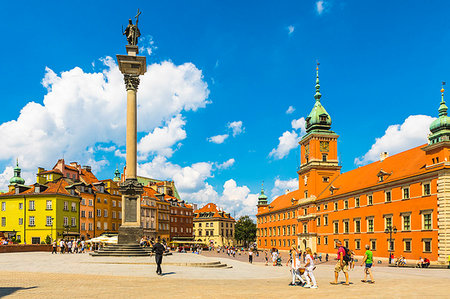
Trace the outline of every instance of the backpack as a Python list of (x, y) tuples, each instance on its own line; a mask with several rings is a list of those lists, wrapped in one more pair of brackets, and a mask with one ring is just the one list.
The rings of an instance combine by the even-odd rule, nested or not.
[(343, 247), (345, 251), (345, 255), (343, 257), (343, 261), (345, 261), (347, 263), (351, 261), (351, 254), (349, 249), (345, 247)]

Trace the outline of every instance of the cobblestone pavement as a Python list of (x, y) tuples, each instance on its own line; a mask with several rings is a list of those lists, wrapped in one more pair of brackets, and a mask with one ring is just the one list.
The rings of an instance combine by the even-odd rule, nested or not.
[[(238, 261), (220, 257), (208, 257), (191, 254), (175, 254), (171, 257), (164, 257), (163, 271), (167, 274), (161, 277), (154, 275), (155, 267), (151, 258), (94, 258), (87, 255), (63, 255), (53, 256), (48, 253), (9, 253), (0, 255), (0, 297), (59, 298), (63, 296), (78, 298), (131, 298), (219, 298), (280, 298), (296, 296), (332, 297), (358, 298), (362, 297), (373, 298), (413, 298), (434, 297), (449, 298), (450, 270), (440, 269), (402, 269), (382, 267), (374, 267), (375, 284), (362, 283), (363, 272), (360, 266), (350, 272), (351, 286), (342, 285), (334, 286), (328, 284), (333, 275), (333, 265), (323, 264), (318, 266), (315, 273), (319, 285), (319, 289), (306, 289), (299, 287), (289, 287), (290, 275), (288, 267), (272, 267), (257, 263), (253, 265)], [(218, 260), (231, 265), (233, 269), (211, 269), (175, 266), (175, 264), (183, 262), (201, 262)]]

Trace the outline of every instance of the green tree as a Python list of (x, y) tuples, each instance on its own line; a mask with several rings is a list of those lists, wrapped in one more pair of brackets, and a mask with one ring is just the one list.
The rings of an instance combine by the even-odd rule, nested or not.
[(51, 239), (50, 235), (47, 235), (45, 241), (44, 245), (45, 244), (51, 244)]
[(248, 216), (244, 216), (240, 217), (235, 226), (235, 238), (238, 242), (242, 242), (244, 245), (246, 247), (256, 241), (256, 225), (252, 219)]

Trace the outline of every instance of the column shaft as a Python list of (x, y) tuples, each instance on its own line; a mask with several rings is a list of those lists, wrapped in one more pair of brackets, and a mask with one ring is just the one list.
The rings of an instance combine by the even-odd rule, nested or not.
[(136, 90), (131, 88), (127, 90), (127, 121), (126, 144), (126, 166), (125, 179), (136, 179), (137, 153), (137, 111)]

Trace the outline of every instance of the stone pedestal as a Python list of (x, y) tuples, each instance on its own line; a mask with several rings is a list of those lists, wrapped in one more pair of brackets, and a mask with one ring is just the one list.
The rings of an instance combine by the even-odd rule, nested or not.
[(139, 244), (141, 237), (142, 239), (143, 233), (143, 228), (139, 226), (140, 227), (125, 226), (121, 226), (120, 228), (119, 226), (118, 244), (122, 244), (126, 245), (130, 244), (134, 245), (135, 244)]

